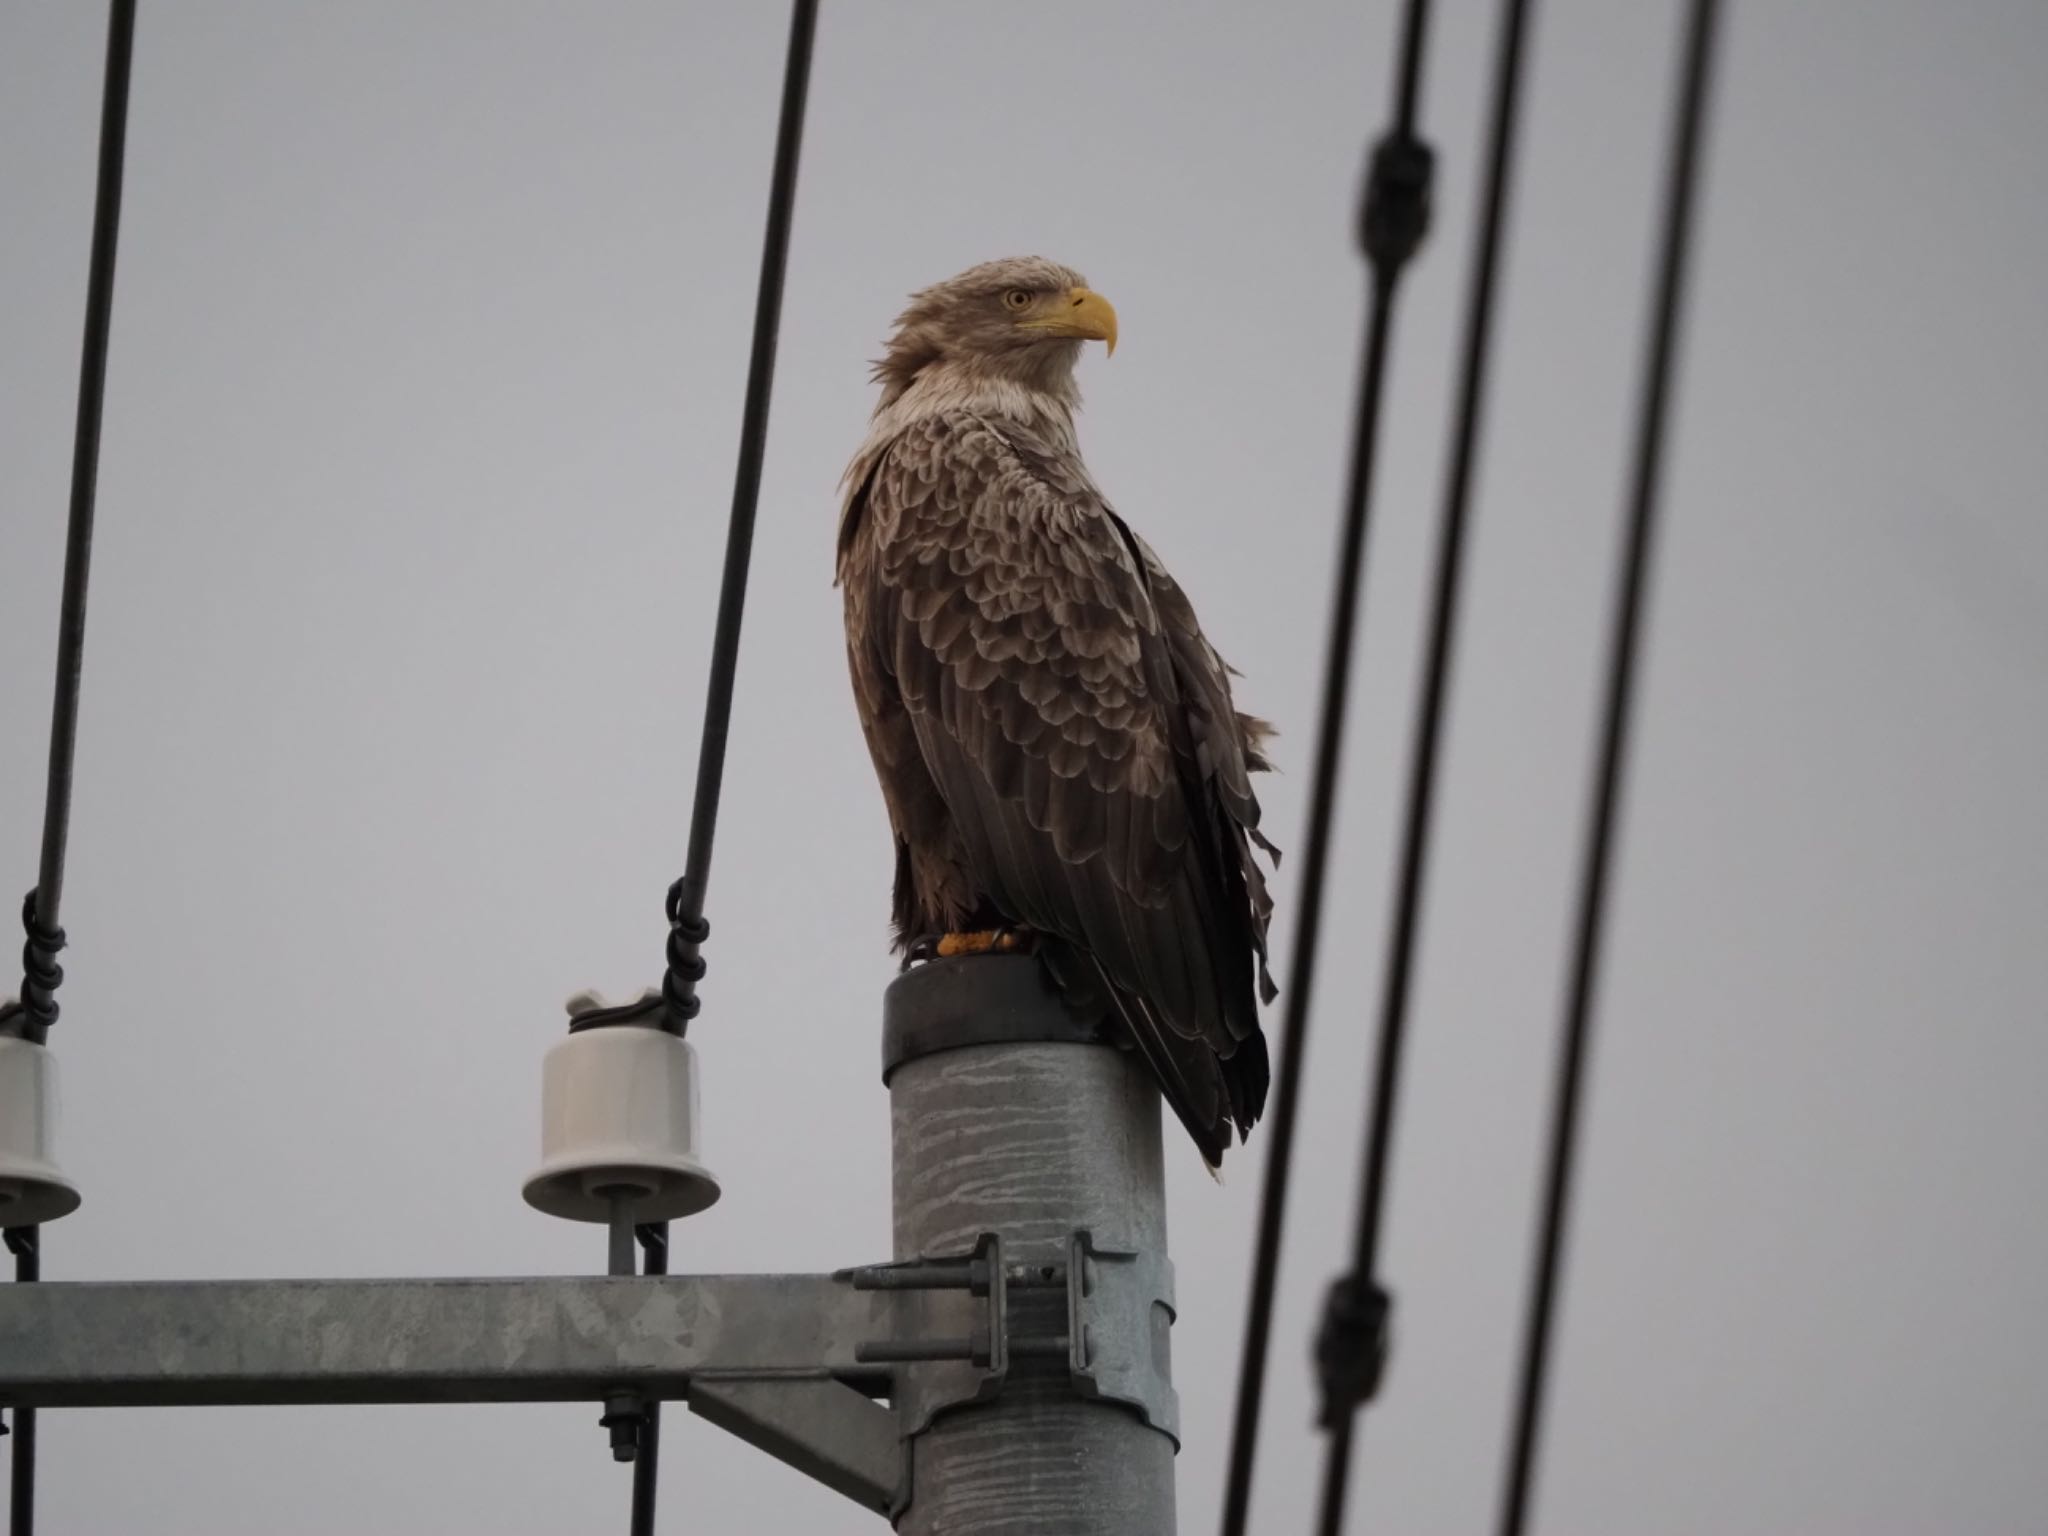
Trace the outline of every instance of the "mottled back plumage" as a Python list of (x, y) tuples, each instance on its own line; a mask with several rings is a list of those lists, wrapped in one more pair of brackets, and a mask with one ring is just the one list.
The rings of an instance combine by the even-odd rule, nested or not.
[(1264, 767), (1264, 725), (1235, 711), (1227, 667), (1203, 636), (1187, 598), (1152, 551), (1112, 511), (1083, 466), (1073, 435), (1073, 367), (1084, 338), (1115, 339), (1115, 313), (1071, 270), (1035, 258), (989, 264), (914, 297), (875, 373), (883, 391), (870, 435), (848, 469), (837, 556), (854, 693), (897, 842), (894, 925), (899, 948), (943, 932), (1010, 924), (1035, 932), (1042, 960), (1074, 1006), (1116, 1011), (1159, 1079), (1164, 1094), (1211, 1164), (1258, 1119), (1269, 1077), (1257, 999), (1274, 995), (1264, 956), (1270, 898), (1252, 854), (1260, 811), (1248, 775)]

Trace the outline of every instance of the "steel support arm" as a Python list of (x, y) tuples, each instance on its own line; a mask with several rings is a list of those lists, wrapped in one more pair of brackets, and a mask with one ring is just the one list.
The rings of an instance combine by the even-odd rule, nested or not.
[(895, 1414), (838, 1381), (774, 1379), (736, 1380), (697, 1380), (688, 1399), (691, 1412), (874, 1511), (888, 1513), (900, 1492), (903, 1476), (903, 1452)]

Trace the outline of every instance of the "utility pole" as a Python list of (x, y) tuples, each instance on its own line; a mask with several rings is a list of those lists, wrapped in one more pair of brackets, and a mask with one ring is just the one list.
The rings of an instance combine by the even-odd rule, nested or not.
[[(899, 1262), (971, 1251), (994, 1234), (1006, 1273), (1003, 1359), (990, 1366), (913, 1365), (898, 1418), (907, 1441), (908, 1503), (897, 1521), (902, 1535), (1170, 1536), (1175, 1528), (1173, 1460), (1179, 1432), (1167, 1341), (1173, 1303), (1166, 1239), (1158, 1094), (1135, 1051), (1116, 1048), (1066, 1012), (1030, 956), (990, 956), (934, 962), (900, 976), (885, 999), (884, 1062), (892, 1119), (894, 1242)], [(1085, 1305), (1113, 1287), (1128, 1288), (1128, 1302), (1113, 1309)], [(947, 1403), (925, 1422), (927, 1406)]]

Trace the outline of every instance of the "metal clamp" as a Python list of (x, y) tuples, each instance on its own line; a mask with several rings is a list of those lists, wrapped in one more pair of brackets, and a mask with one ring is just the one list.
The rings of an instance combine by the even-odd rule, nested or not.
[[(984, 1232), (969, 1255), (925, 1258), (863, 1267), (841, 1273), (855, 1290), (909, 1292), (895, 1313), (904, 1332), (895, 1337), (858, 1343), (854, 1356), (861, 1363), (931, 1365), (933, 1369), (899, 1374), (899, 1419), (905, 1439), (924, 1432), (935, 1415), (946, 1408), (992, 1399), (1001, 1391), (1009, 1365), (1008, 1291), (1011, 1279), (1003, 1259), (1000, 1235)], [(964, 1295), (972, 1310), (959, 1304)]]
[[(858, 1289), (917, 1293), (918, 1302), (897, 1312), (904, 1334), (857, 1345), (859, 1362), (931, 1366), (899, 1377), (900, 1430), (907, 1440), (923, 1433), (942, 1411), (994, 1399), (1002, 1392), (1013, 1358), (1062, 1358), (1076, 1395), (1126, 1405), (1179, 1446), (1178, 1396), (1170, 1384), (1169, 1330), (1175, 1316), (1172, 1263), (1158, 1254), (1097, 1249), (1089, 1232), (1073, 1233), (1065, 1262), (1006, 1264), (999, 1234), (981, 1233), (970, 1255), (924, 1258), (845, 1271), (841, 1277)], [(1033, 1332), (1013, 1327), (1012, 1292), (1065, 1291), (1065, 1332)]]
[(1170, 1380), (1170, 1328), (1176, 1316), (1172, 1262), (1161, 1254), (1095, 1249), (1090, 1234), (1081, 1230), (1070, 1239), (1067, 1278), (1071, 1378), (1078, 1395), (1120, 1403), (1136, 1409), (1145, 1422), (1180, 1446), (1178, 1395)]

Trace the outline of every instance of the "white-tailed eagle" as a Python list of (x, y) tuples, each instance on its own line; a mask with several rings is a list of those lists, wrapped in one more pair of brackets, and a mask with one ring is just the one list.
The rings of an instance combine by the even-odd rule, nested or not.
[(894, 930), (902, 952), (1034, 948), (1069, 1002), (1119, 1016), (1210, 1166), (1259, 1118), (1270, 1077), (1258, 1003), (1275, 995), (1265, 962), (1270, 899), (1251, 846), (1266, 848), (1249, 774), (1266, 768), (1266, 725), (1235, 710), (1227, 666), (1203, 635), (1189, 601), (1153, 552), (1113, 511), (1083, 465), (1074, 434), (1075, 366), (1085, 340), (1116, 344), (1116, 313), (1076, 272), (1040, 258), (993, 261), (914, 295), (874, 372), (882, 391), (868, 437), (848, 468), (837, 557), (854, 693), (895, 836)]

